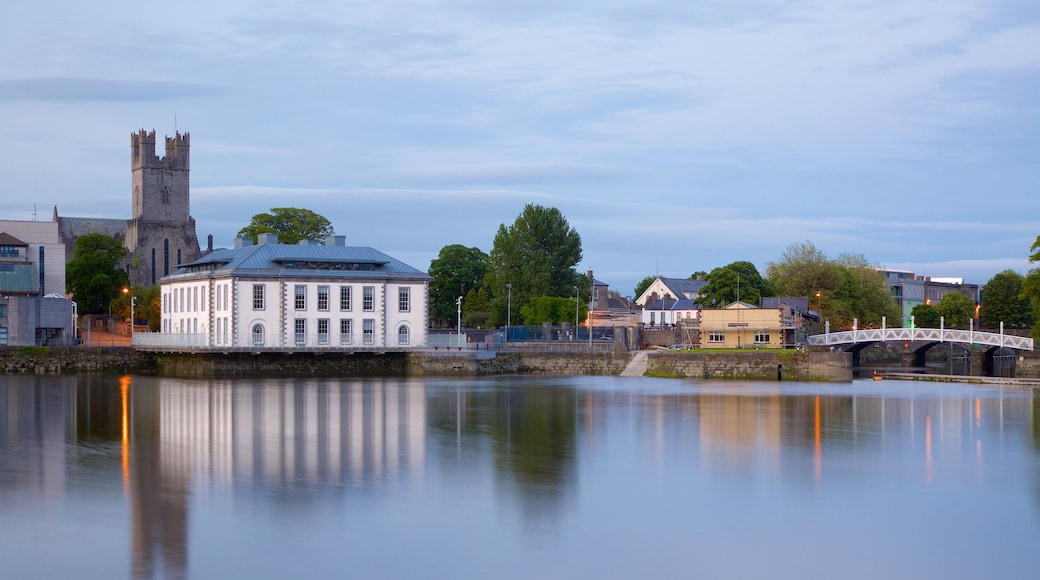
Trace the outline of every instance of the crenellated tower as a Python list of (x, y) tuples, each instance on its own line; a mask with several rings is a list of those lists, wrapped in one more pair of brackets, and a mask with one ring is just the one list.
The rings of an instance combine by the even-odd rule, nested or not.
[(170, 273), (180, 264), (197, 259), (200, 255), (194, 220), (190, 214), (189, 172), (190, 168), (190, 135), (186, 133), (165, 138), (165, 155), (161, 158), (156, 155), (156, 139), (154, 130), (150, 132), (143, 130), (131, 134), (132, 218), (128, 221), (125, 243), (130, 255), (131, 265), (131, 283), (143, 286), (156, 284), (160, 278)]

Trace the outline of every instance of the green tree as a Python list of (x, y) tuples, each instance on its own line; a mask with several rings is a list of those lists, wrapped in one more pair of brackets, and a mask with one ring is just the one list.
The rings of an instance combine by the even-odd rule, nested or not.
[(841, 267), (832, 261), (809, 241), (788, 245), (778, 262), (767, 262), (766, 276), (774, 285), (776, 295), (785, 296), (802, 296), (809, 297), (811, 303), (815, 306), (817, 302), (816, 295), (820, 293), (819, 301), (822, 316), (830, 317), (839, 310), (835, 301), (837, 291), (844, 281)]
[[(527, 204), (511, 226), (500, 225), (489, 257), (485, 280), (493, 295), (493, 323), (504, 323), (507, 317), (507, 285), (512, 284), (512, 306), (515, 313), (535, 296), (551, 296), (562, 297), (573, 296), (576, 286), (587, 296), (590, 291), (588, 278), (575, 272), (575, 268), (582, 257), (581, 238), (558, 209)], [(514, 324), (524, 323), (522, 313), (519, 321), (513, 320)]]
[(635, 299), (640, 297), (658, 277), (652, 276), (647, 276), (638, 283), (634, 289), (634, 293), (633, 298)]
[(127, 272), (118, 266), (126, 256), (126, 251), (119, 240), (102, 234), (95, 233), (77, 237), (74, 255), (66, 267), (66, 284), (81, 314), (99, 314), (107, 312), (109, 305), (128, 285)]
[(261, 213), (253, 216), (250, 223), (239, 231), (237, 236), (241, 238), (249, 238), (255, 241), (258, 235), (264, 233), (274, 233), (278, 234), (279, 243), (288, 244), (295, 244), (302, 240), (310, 240), (319, 241), (334, 234), (334, 229), (330, 221), (324, 217), (308, 209), (290, 208), (272, 208), (270, 213)]
[(462, 304), (462, 321), (465, 326), (473, 328), (478, 328), (485, 325), (489, 317), (489, 297), (487, 291), (482, 287), (470, 289), (467, 293)]
[(982, 326), (986, 328), (997, 329), (1002, 321), (1006, 328), (1031, 328), (1034, 322), (1032, 307), (1029, 300), (1021, 297), (1025, 277), (1012, 270), (1008, 269), (994, 275), (983, 287), (980, 314)]
[(883, 316), (886, 320), (886, 325), (890, 327), (900, 325), (902, 318), (898, 303), (893, 296), (884, 275), (861, 254), (843, 254), (835, 261), (847, 271), (848, 275), (843, 277), (844, 283), (853, 285), (855, 289), (849, 299), (848, 316), (858, 319), (859, 327), (880, 327)]
[(918, 304), (913, 307), (911, 314), (914, 320), (914, 327), (919, 328), (938, 328), (940, 325), (940, 315), (934, 307), (928, 304)]
[[(524, 322), (528, 324), (539, 324), (547, 322), (556, 325), (564, 323), (574, 323), (576, 311), (575, 298), (551, 297), (532, 297), (521, 309)], [(577, 312), (579, 319), (579, 324), (587, 317), (587, 305), (580, 302), (577, 306)]]
[[(437, 258), (431, 261), (428, 274), (435, 279), (430, 283), (429, 289), (431, 318), (443, 324), (454, 325), (457, 313), (456, 300), (458, 296), (467, 296), (468, 292), (483, 285), (487, 264), (488, 256), (475, 246), (470, 248), (457, 244), (442, 247)], [(490, 305), (485, 305), (484, 312), (490, 312)]]
[(110, 303), (114, 317), (120, 320), (129, 320), (131, 315), (131, 296), (137, 297), (136, 304), (133, 310), (133, 315), (137, 324), (148, 324), (150, 331), (158, 331), (161, 327), (161, 288), (157, 284), (143, 288), (135, 288), (130, 292), (123, 291)]
[(715, 308), (722, 307), (738, 300), (749, 304), (756, 305), (760, 304), (763, 296), (771, 296), (773, 291), (773, 285), (767, 280), (761, 277), (757, 269), (752, 263), (745, 261), (739, 261), (713, 270), (707, 276), (708, 283), (701, 289), (699, 300), (702, 305)]
[(947, 292), (935, 306), (935, 310), (945, 319), (944, 324), (945, 328), (952, 328), (967, 329), (969, 325), (969, 319), (974, 317), (975, 304), (972, 299), (958, 292)]
[[(1034, 321), (1040, 321), (1040, 268), (1032, 268), (1023, 281), (1020, 296), (1021, 298), (1030, 300), (1033, 310), (1033, 315)], [(1037, 237), (1030, 249), (1031, 253), (1029, 257), (1030, 264), (1040, 262), (1040, 236)], [(1040, 325), (1034, 325), (1030, 335), (1036, 339), (1040, 339)]]

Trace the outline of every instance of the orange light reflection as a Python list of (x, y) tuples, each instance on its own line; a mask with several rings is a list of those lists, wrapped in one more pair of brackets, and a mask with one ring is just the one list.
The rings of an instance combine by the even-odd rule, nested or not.
[(121, 455), (122, 477), (124, 488), (124, 495), (127, 491), (129, 482), (129, 406), (128, 402), (129, 392), (129, 388), (133, 378), (129, 376), (123, 376), (119, 378), (120, 384), (121, 406), (121, 425), (122, 429), (121, 440)]

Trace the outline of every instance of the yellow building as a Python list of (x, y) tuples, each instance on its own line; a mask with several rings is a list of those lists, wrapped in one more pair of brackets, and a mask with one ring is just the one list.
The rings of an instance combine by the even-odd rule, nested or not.
[(801, 316), (786, 304), (776, 308), (759, 308), (743, 302), (734, 302), (723, 308), (717, 309), (703, 309), (700, 313), (700, 347), (706, 348), (781, 348), (794, 345), (794, 331), (801, 326)]

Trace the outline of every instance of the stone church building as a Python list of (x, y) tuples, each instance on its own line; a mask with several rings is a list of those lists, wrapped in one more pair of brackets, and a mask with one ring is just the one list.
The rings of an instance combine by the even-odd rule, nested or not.
[(130, 220), (68, 217), (60, 217), (55, 207), (54, 215), (66, 253), (66, 263), (74, 256), (76, 238), (91, 233), (100, 233), (120, 239), (128, 252), (126, 266), (132, 286), (151, 286), (175, 270), (179, 265), (194, 261), (201, 257), (194, 219), (190, 215), (189, 173), (190, 169), (190, 135), (177, 132), (174, 137), (165, 137), (165, 151), (162, 157), (156, 156), (156, 139), (154, 131), (142, 131), (131, 134), (131, 156), (132, 216)]

